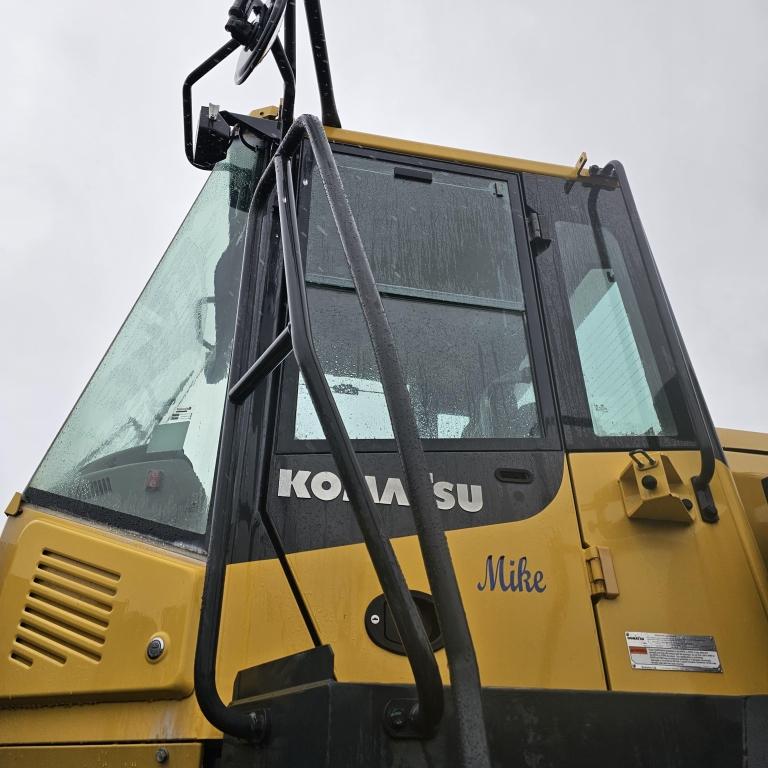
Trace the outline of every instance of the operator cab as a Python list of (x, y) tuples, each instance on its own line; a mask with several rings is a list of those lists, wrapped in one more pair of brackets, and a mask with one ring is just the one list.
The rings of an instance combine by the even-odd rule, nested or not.
[[(575, 448), (621, 447), (626, 450), (693, 447), (689, 421), (621, 197), (613, 180), (586, 176), (566, 180), (334, 143), (335, 158), (395, 338), (419, 432), (430, 458), (436, 500), (449, 529), (524, 519), (541, 511), (560, 485), (563, 470), (562, 433)], [(221, 420), (226, 397), (248, 210), (263, 152), (238, 140), (217, 167), (27, 489), (29, 499), (204, 551)], [(304, 154), (296, 178), (307, 298), (315, 347), (337, 407), (362, 462), (376, 503), (389, 509), (384, 521), (393, 535), (413, 531), (395, 452), (392, 428), (375, 358), (325, 191), (309, 153)], [(307, 387), (294, 362), (284, 365), (274, 410), (263, 418), (275, 426), (269, 511), (288, 551), (318, 540), (327, 546), (360, 540)], [(285, 306), (275, 298), (278, 283), (260, 280), (260, 313), (251, 320), (255, 336), (285, 322)], [(279, 239), (271, 233), (269, 250), (247, 256), (280, 267)], [(552, 231), (531, 241), (531, 216)], [(543, 311), (552, 317), (548, 336), (542, 325)], [(551, 376), (558, 380), (560, 419)], [(276, 226), (264, 217), (262, 229)]]

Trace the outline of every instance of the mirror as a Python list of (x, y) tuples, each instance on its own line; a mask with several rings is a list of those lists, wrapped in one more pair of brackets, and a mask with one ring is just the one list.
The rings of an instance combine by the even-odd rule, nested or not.
[(242, 84), (270, 50), (278, 32), (287, 4), (287, 0), (249, 0), (244, 5), (243, 16), (246, 23), (250, 28), (248, 40), (243, 45), (236, 68), (234, 79), (236, 84)]

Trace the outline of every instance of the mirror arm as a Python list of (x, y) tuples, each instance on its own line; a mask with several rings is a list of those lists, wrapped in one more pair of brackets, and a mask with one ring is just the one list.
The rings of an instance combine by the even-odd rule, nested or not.
[(232, 39), (223, 45), (219, 49), (188, 75), (184, 82), (182, 90), (184, 141), (186, 157), (193, 166), (200, 169), (209, 170), (209, 166), (196, 162), (194, 157), (192, 113), (192, 86), (211, 70), (225, 59), (239, 47), (240, 43)]

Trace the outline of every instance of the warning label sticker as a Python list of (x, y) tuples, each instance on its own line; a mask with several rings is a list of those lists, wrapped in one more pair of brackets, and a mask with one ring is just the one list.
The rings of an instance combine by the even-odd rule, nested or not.
[(680, 635), (642, 632), (626, 632), (625, 634), (631, 665), (636, 669), (675, 671), (723, 672), (713, 636)]

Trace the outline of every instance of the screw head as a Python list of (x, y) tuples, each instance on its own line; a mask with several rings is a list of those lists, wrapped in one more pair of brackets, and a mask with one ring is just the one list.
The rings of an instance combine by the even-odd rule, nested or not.
[(408, 721), (408, 714), (403, 706), (394, 706), (389, 713), (389, 720), (390, 726), (398, 730), (404, 727)]
[(380, 622), (380, 618), (378, 614), (374, 614), (370, 616), (370, 622), (375, 625), (378, 625)]
[(147, 658), (152, 661), (158, 660), (163, 654), (165, 650), (165, 642), (162, 637), (155, 636), (148, 643), (146, 651)]
[(658, 483), (657, 479), (651, 475), (646, 475), (642, 477), (641, 483), (644, 487), (649, 490), (653, 490), (657, 488)]
[(167, 762), (169, 755), (168, 751), (164, 748), (161, 748), (156, 751), (155, 756), (156, 762), (161, 764)]

